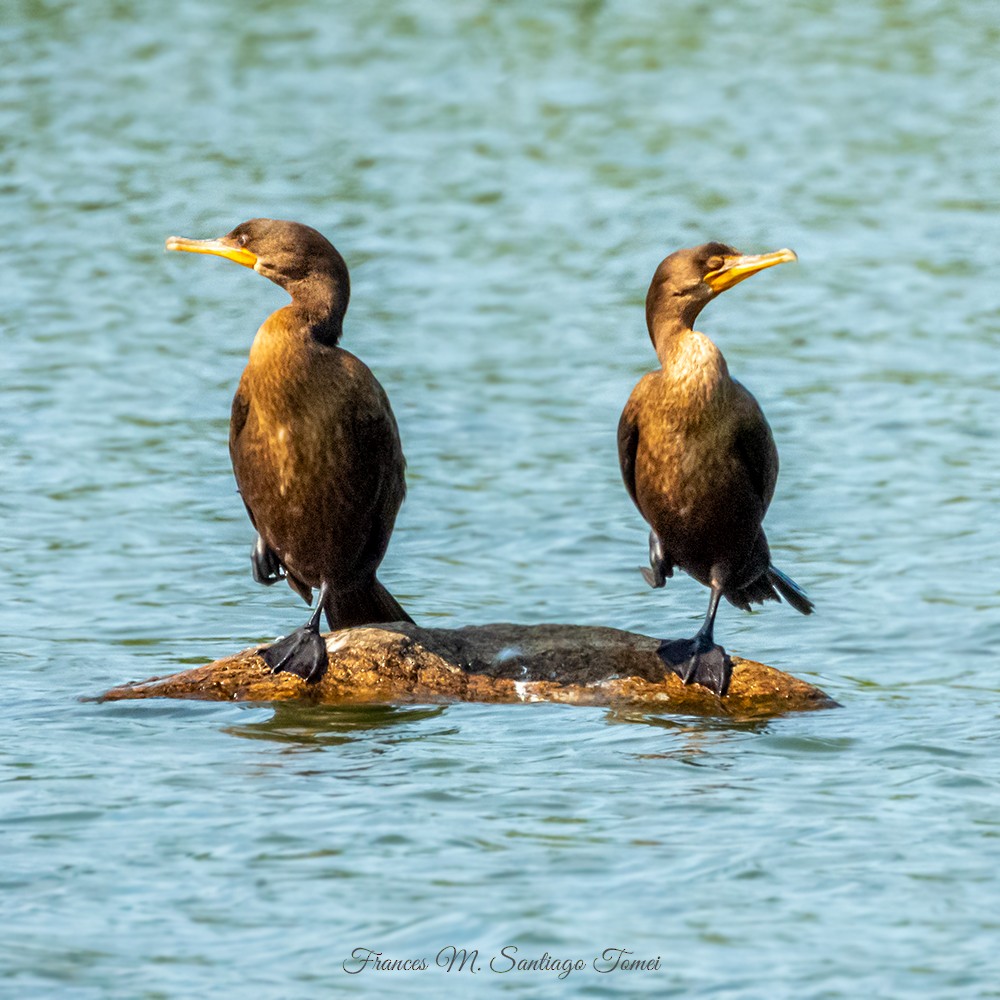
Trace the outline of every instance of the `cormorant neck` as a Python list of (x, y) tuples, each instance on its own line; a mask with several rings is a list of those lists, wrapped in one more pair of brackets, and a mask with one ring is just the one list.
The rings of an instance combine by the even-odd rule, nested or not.
[(647, 326), (651, 340), (661, 364), (665, 364), (668, 357), (677, 341), (693, 331), (695, 322), (706, 302), (689, 297), (681, 297), (662, 293), (660, 289), (656, 289), (657, 295), (652, 288), (647, 298), (646, 311)]
[(309, 330), (314, 339), (327, 346), (336, 346), (342, 334), (343, 320), (348, 306), (349, 292), (332, 277), (311, 275), (307, 278), (286, 284), (285, 288), (292, 297), (291, 308)]

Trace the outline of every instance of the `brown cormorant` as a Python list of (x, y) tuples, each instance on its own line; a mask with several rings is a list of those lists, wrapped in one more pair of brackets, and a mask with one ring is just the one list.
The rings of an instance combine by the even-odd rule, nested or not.
[(331, 629), (374, 623), (412, 620), (376, 577), (405, 493), (404, 462), (395, 418), (383, 388), (362, 361), (338, 346), (350, 293), (348, 269), (339, 252), (318, 231), (296, 222), (258, 218), (245, 222), (220, 239), (198, 240), (170, 237), (166, 249), (216, 255), (248, 267), (286, 289), (293, 301), (269, 316), (257, 332), (232, 405), (229, 448), (238, 487), (258, 536), (250, 557), (255, 581), (269, 586), (282, 578), (310, 604), (314, 587), (319, 589), (316, 609), (306, 625), (260, 652), (274, 671), (289, 671), (314, 682), (327, 668), (326, 648), (318, 629), (322, 610)]
[(733, 669), (726, 651), (714, 642), (714, 621), (721, 596), (740, 608), (782, 597), (802, 614), (809, 614), (814, 606), (798, 586), (771, 564), (767, 540), (761, 525), (774, 491), (779, 459), (769, 426), (755, 398), (729, 374), (725, 359), (714, 343), (692, 327), (702, 308), (718, 294), (764, 268), (797, 259), (788, 248), (763, 255), (744, 255), (722, 243), (710, 243), (670, 254), (658, 265), (646, 298), (646, 322), (662, 369), (646, 374), (635, 387), (623, 411), (618, 428), (619, 459), (625, 486), (650, 528), (650, 568), (642, 573), (652, 587), (662, 587), (676, 565), (711, 590), (707, 616), (693, 639), (662, 641), (658, 655), (686, 683), (697, 682), (724, 696)]

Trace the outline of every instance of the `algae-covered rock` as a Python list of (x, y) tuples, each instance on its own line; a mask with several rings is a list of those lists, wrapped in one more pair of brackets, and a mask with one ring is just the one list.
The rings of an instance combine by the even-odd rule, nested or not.
[(161, 697), (270, 702), (297, 699), (326, 704), (556, 701), (575, 705), (647, 705), (651, 711), (753, 718), (835, 706), (835, 702), (814, 686), (764, 664), (733, 656), (733, 674), (728, 694), (723, 699), (697, 684), (685, 686), (675, 674), (667, 671), (656, 653), (659, 640), (631, 632), (597, 626), (492, 624), (451, 629), (419, 627), (409, 623), (343, 629), (326, 636), (330, 664), (322, 680), (312, 685), (288, 673), (272, 674), (255, 648), (177, 674), (113, 688), (102, 696), (102, 701)]

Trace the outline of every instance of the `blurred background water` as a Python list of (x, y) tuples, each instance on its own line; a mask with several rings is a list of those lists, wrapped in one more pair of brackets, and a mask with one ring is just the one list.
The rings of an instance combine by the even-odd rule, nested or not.
[[(0, 204), (3, 216), (1, 449), (3, 453), (0, 750), (0, 995), (89, 997), (456, 995), (803, 997), (1000, 996), (997, 648), (1000, 643), (997, 422), (1000, 290), (992, 265), (1000, 213), (1000, 12), (994, 3), (915, 0), (700, 3), (371, 0), (367, 3), (11, 0), (0, 13)], [(845, 707), (753, 725), (546, 705), (347, 710), (181, 703), (101, 705), (77, 700), (117, 683), (199, 664), (286, 631), (304, 612), (291, 591), (253, 586), (246, 557), (252, 537), (225, 453), (229, 403), (256, 325), (285, 299), (274, 285), (220, 261), (163, 255), (166, 235), (217, 236), (256, 214), (302, 220), (328, 234), (350, 263), (354, 293), (343, 343), (367, 360), (392, 398), (408, 459), (409, 490), (381, 577), (419, 622), (574, 621), (669, 635), (694, 630), (706, 593), (683, 576), (655, 594), (641, 582), (646, 530), (619, 482), (614, 426), (632, 385), (655, 361), (643, 323), (643, 298), (655, 265), (671, 249), (718, 238), (749, 251), (794, 246), (801, 262), (755, 278), (712, 304), (699, 321), (763, 405), (782, 453), (782, 473), (767, 525), (776, 562), (808, 590), (819, 608), (810, 620), (774, 604), (752, 617), (724, 607), (718, 634), (727, 647), (817, 682)], [(433, 957), (445, 945), (588, 960), (610, 946), (663, 962), (656, 973), (345, 973), (342, 964), (358, 946), (395, 958)]]

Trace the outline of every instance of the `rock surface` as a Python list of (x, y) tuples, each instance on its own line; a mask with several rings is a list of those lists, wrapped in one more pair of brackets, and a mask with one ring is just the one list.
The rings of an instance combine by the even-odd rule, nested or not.
[(325, 704), (555, 701), (569, 704), (649, 706), (650, 711), (752, 718), (837, 706), (835, 702), (814, 686), (763, 664), (733, 656), (734, 669), (729, 693), (722, 699), (698, 685), (685, 686), (675, 674), (666, 672), (656, 653), (659, 640), (631, 632), (596, 626), (495, 624), (451, 629), (422, 628), (406, 622), (392, 625), (346, 629), (326, 635), (330, 666), (321, 681), (310, 686), (293, 674), (272, 674), (254, 648), (182, 673), (112, 688), (100, 700), (140, 699), (161, 697), (268, 702), (296, 699)]

